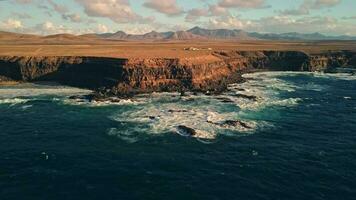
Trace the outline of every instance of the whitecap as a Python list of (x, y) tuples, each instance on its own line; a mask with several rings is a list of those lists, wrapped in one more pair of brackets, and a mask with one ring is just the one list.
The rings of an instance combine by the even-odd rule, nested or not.
[(34, 106), (32, 105), (26, 105), (21, 107), (22, 110), (26, 110)]
[[(121, 112), (111, 116), (112, 120), (122, 123), (133, 123), (146, 124), (146, 127), (141, 127), (141, 132), (155, 135), (169, 132), (180, 133), (177, 129), (177, 127), (182, 126), (188, 127), (196, 131), (195, 135), (190, 135), (190, 137), (208, 140), (212, 140), (214, 139), (228, 129), (229, 130), (241, 133), (253, 133), (257, 127), (257, 122), (248, 121), (246, 122), (251, 128), (248, 129), (241, 126), (229, 127), (224, 127), (220, 125), (227, 120), (235, 120), (238, 114), (234, 112), (219, 112), (212, 108), (196, 106), (192, 106), (176, 103), (155, 104), (154, 103), (143, 106), (138, 109), (132, 110), (122, 113)], [(180, 134), (183, 135), (187, 134)]]
[(85, 106), (92, 107), (101, 107), (117, 105), (119, 106), (126, 105), (138, 105), (146, 103), (143, 101), (132, 99), (120, 99), (118, 98), (114, 100), (116, 101), (106, 100), (108, 101), (91, 101), (83, 99), (78, 100), (76, 99), (67, 99), (63, 100), (63, 103), (69, 105)]
[(108, 135), (110, 136), (114, 136), (128, 143), (135, 143), (139, 140), (136, 135), (134, 135), (131, 131), (127, 130), (120, 130), (116, 128), (110, 128), (107, 132)]
[(19, 104), (24, 104), (28, 102), (29, 100), (29, 99), (13, 98), (8, 98), (6, 99), (0, 99), (0, 104), (10, 104), (11, 106)]
[(0, 87), (0, 97), (7, 98), (29, 97), (48, 95), (60, 96), (81, 95), (89, 94), (93, 91), (71, 87), (59, 85), (42, 85), (30, 83), (23, 83), (25, 84), (14, 85), (16, 86), (4, 87)]
[(351, 81), (355, 81), (356, 79), (356, 75), (348, 73), (313, 73), (314, 77), (323, 78), (335, 79)]

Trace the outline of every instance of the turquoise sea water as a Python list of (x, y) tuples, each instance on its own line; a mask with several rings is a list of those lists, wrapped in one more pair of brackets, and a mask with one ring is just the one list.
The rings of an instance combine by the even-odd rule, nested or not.
[[(218, 96), (194, 95), (184, 97), (169, 93), (144, 95), (114, 103), (106, 102), (81, 102), (67, 99), (70, 95), (87, 94), (91, 91), (55, 85), (45, 85), (27, 84), (0, 88), (0, 200), (26, 199), (209, 199), (356, 199), (356, 77), (345, 74), (335, 74), (331, 75), (312, 73), (270, 72), (244, 75), (249, 79), (246, 83), (230, 86), (230, 91)], [(185, 137), (179, 134), (177, 128), (180, 124), (195, 129), (198, 133), (193, 137)], [(220, 126), (225, 120), (239, 120), (245, 123), (249, 128), (241, 126)], [(250, 99), (245, 96), (255, 96), (257, 99)]]

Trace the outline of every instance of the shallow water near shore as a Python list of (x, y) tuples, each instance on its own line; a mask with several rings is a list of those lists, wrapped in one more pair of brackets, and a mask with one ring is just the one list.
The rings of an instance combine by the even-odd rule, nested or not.
[[(196, 199), (354, 199), (356, 192), (356, 93), (356, 77), (348, 74), (335, 74), (280, 72), (265, 72), (244, 75), (247, 81), (241, 84), (230, 85), (229, 91), (217, 96), (199, 95), (189, 95), (182, 97), (178, 94), (170, 93), (158, 93), (137, 96), (129, 100), (123, 100), (115, 102), (92, 102), (69, 100), (68, 96), (89, 94), (91, 91), (56, 85), (25, 84), (10, 86), (0, 86), (0, 199)], [(180, 133), (179, 126), (184, 126), (195, 130), (195, 134), (190, 136)]]

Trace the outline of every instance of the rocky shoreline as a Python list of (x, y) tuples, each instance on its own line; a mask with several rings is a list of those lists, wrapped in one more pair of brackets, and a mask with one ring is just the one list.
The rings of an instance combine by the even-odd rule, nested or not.
[(71, 86), (91, 89), (97, 92), (87, 99), (95, 100), (113, 97), (130, 97), (136, 94), (155, 92), (179, 92), (183, 95), (188, 91), (210, 94), (219, 93), (226, 90), (229, 84), (244, 81), (241, 74), (253, 71), (332, 71), (336, 68), (345, 67), (356, 67), (356, 52), (348, 51), (329, 51), (312, 55), (301, 51), (215, 51), (208, 56), (201, 58), (159, 58), (131, 59), (92, 57), (70, 57), (60, 56), (44, 57), (38, 56), (34, 57), (4, 56), (0, 57), (0, 82), (10, 81), (19, 82), (52, 81)]

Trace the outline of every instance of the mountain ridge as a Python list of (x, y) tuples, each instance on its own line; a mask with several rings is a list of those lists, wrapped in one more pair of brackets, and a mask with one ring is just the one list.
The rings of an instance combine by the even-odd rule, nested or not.
[(83, 41), (92, 39), (95, 40), (130, 40), (134, 41), (136, 40), (140, 41), (169, 40), (234, 40), (238, 41), (257, 40), (287, 41), (315, 41), (338, 40), (356, 40), (356, 36), (338, 35), (340, 36), (328, 36), (317, 32), (313, 33), (300, 33), (296, 32), (278, 33), (270, 33), (248, 32), (237, 29), (205, 29), (197, 26), (185, 31), (175, 31), (161, 32), (153, 31), (143, 34), (129, 34), (122, 31), (118, 31), (114, 33), (95, 33), (79, 35), (69, 34), (58, 34), (43, 36), (28, 34), (14, 33), (10, 32), (0, 31), (0, 41), (13, 40), (22, 40), (34, 38), (49, 41), (60, 41), (83, 40)]

